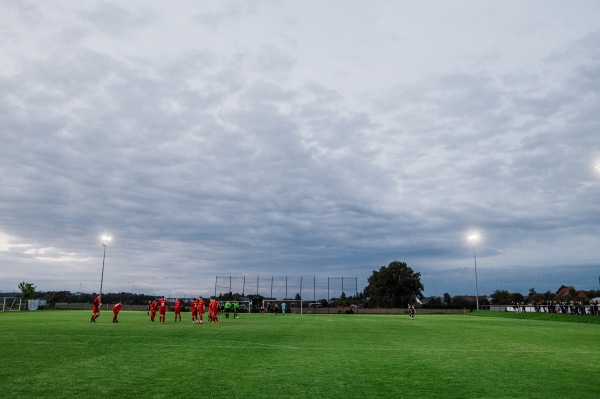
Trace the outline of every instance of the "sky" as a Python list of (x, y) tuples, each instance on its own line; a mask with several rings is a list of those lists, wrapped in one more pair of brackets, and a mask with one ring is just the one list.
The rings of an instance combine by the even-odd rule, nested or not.
[[(588, 291), (600, 288), (600, 1), (399, 1), (393, 0), (269, 1), (17, 1), (1, 0), (0, 13), (0, 292), (18, 291), (20, 281), (33, 283), (38, 291), (100, 292), (129, 292), (176, 296), (208, 295), (229, 290), (281, 298), (299, 293), (316, 299), (362, 292), (373, 272), (395, 260), (403, 262), (421, 275), (424, 296), (491, 294), (497, 289), (521, 293), (555, 291), (563, 284)], [(101, 236), (112, 236), (104, 252)], [(473, 230), (480, 240), (468, 242)]]

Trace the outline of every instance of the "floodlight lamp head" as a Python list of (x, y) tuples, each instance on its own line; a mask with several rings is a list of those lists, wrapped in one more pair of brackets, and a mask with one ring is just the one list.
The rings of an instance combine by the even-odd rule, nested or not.
[(476, 232), (472, 232), (474, 233), (470, 233), (467, 237), (470, 243), (474, 245), (477, 244), (480, 238), (480, 235)]
[(112, 238), (111, 236), (106, 236), (106, 235), (102, 237), (103, 245), (104, 246), (106, 246), (108, 242), (110, 242)]

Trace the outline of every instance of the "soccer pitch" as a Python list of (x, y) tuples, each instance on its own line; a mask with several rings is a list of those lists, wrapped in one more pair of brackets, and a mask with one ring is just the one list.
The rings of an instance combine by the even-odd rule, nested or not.
[(173, 313), (168, 313), (166, 324), (150, 323), (145, 312), (120, 312), (120, 323), (112, 323), (112, 313), (104, 311), (96, 323), (90, 323), (88, 311), (0, 312), (0, 394), (6, 398), (172, 398), (194, 397), (225, 398), (554, 398), (600, 397), (600, 325), (461, 315), (417, 315), (415, 320), (395, 315), (276, 315), (241, 314), (240, 319), (221, 317), (219, 325), (192, 324), (190, 314), (183, 313), (183, 322), (173, 322)]

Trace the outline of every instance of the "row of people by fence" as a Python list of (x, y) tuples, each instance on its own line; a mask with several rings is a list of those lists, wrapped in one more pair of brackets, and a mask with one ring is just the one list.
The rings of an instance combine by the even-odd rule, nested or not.
[(577, 315), (593, 315), (595, 316), (600, 315), (600, 301), (596, 300), (593, 300), (586, 304), (582, 301), (546, 301), (538, 302), (534, 301), (530, 305), (523, 302), (512, 302), (512, 310), (519, 313), (523, 313), (532, 310), (537, 313), (546, 313), (555, 314), (559, 313)]

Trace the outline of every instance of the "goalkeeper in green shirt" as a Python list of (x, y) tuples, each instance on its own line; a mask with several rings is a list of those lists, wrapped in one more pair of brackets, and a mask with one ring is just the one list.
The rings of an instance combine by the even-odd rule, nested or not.
[(225, 307), (225, 311), (226, 319), (230, 318), (229, 317), (231, 306), (231, 305), (230, 301), (227, 301), (224, 306)]

